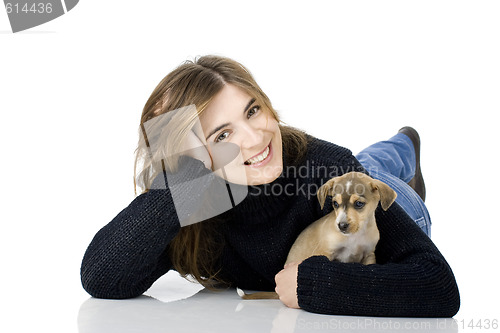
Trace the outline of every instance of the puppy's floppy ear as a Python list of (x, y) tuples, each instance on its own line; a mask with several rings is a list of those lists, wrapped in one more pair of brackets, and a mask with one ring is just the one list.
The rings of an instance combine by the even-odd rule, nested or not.
[(397, 196), (397, 193), (390, 187), (386, 184), (378, 180), (373, 179), (371, 182), (372, 191), (378, 191), (379, 193), (381, 206), (384, 211), (386, 211), (392, 204), (395, 200)]
[(335, 182), (335, 178), (332, 178), (321, 186), (318, 191), (317, 194), (321, 209), (323, 209), (325, 200), (328, 195), (333, 195), (332, 190)]

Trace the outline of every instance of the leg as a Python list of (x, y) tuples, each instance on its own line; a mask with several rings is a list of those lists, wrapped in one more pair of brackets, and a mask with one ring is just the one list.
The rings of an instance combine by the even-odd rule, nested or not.
[(382, 141), (374, 144), (366, 148), (355, 156), (367, 170), (371, 174), (381, 171), (392, 175), (407, 183), (414, 177), (416, 169), (416, 154), (411, 139), (402, 133), (398, 133), (387, 141)]
[(396, 201), (415, 222), (430, 238), (431, 235), (431, 221), (430, 216), (424, 202), (416, 192), (406, 183), (400, 179), (390, 174), (383, 172), (369, 174), (374, 178), (377, 179), (389, 185), (397, 194)]
[(364, 257), (361, 263), (365, 265), (369, 265), (377, 263), (376, 262), (376, 258), (374, 252), (373, 252), (368, 255), (369, 256)]
[(413, 142), (408, 136), (402, 133), (399, 133), (386, 141), (382, 141), (370, 146), (359, 153), (356, 157), (371, 176), (386, 183), (394, 189), (398, 195), (396, 201), (426, 234), (430, 236), (431, 230), (431, 222), (430, 217), (424, 202), (420, 196), (407, 184), (414, 178), (417, 167), (417, 158)]

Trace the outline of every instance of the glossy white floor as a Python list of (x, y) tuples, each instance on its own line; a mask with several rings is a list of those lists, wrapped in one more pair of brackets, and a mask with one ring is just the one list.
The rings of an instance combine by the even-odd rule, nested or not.
[[(498, 122), (500, 78), (500, 4), (496, 1), (343, 1), (254, 1), (245, 4), (232, 1), (145, 1), (140, 3), (113, 0), (102, 2), (82, 1), (65, 16), (23, 33), (11, 34), (6, 12), (0, 9), (0, 101), (2, 174), (0, 253), (2, 265), (0, 280), (4, 309), (0, 323), (1, 332), (262, 332), (345, 331), (349, 329), (436, 332), (464, 330), (498, 331), (500, 293), (496, 268), (499, 227), (497, 212)], [(81, 257), (94, 234), (134, 198), (132, 183), (133, 161), (140, 112), (151, 91), (167, 72), (186, 59), (211, 52), (235, 58), (248, 67), (287, 123), (357, 152), (373, 142), (387, 138), (403, 126), (411, 125), (419, 130), (422, 140), (422, 166), (428, 190), (427, 203), (433, 222), (432, 239), (452, 267), (461, 292), (462, 307), (454, 319), (357, 318), (319, 315), (284, 307), (279, 301), (242, 301), (233, 290), (213, 294), (169, 272), (144, 297), (121, 301), (91, 299), (81, 287), (79, 276)]]
[[(212, 292), (204, 289), (198, 292), (199, 288), (179, 280), (178, 274), (174, 273), (166, 276), (161, 280), (144, 296), (136, 300), (120, 301), (90, 299), (83, 303), (79, 311), (78, 322), (80, 333), (95, 332), (163, 332), (171, 330), (177, 332), (285, 332), (336, 331), (349, 331), (355, 329), (373, 331), (383, 330), (400, 331), (422, 331), (457, 332), (458, 323), (453, 318), (433, 319), (388, 318), (333, 316), (312, 314), (301, 310), (287, 308), (278, 300), (241, 300), (234, 289), (218, 292)], [(196, 293), (186, 300), (182, 298)]]

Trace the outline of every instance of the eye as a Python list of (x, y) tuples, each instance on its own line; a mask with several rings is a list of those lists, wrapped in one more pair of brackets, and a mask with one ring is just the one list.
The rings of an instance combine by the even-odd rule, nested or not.
[(247, 118), (250, 118), (255, 115), (259, 111), (261, 107), (258, 105), (257, 105), (253, 107), (248, 110), (247, 114)]
[(365, 202), (360, 201), (356, 201), (354, 204), (355, 208), (360, 209), (364, 207), (365, 203)]
[(338, 207), (339, 209), (339, 205), (337, 201), (333, 201), (333, 207), (337, 209)]
[(224, 140), (228, 137), (230, 133), (228, 131), (224, 131), (215, 138), (215, 142), (220, 142)]

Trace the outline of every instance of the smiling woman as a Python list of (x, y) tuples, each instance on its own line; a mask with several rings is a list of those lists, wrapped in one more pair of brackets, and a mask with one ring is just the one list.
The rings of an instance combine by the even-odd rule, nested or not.
[[(275, 290), (285, 305), (320, 313), (373, 316), (436, 317), (453, 316), (458, 310), (461, 301), (451, 268), (428, 236), (430, 221), (423, 200), (413, 189), (425, 189), (419, 166), (419, 137), (416, 131), (407, 127), (388, 140), (371, 145), (355, 158), (348, 149), (313, 137), (281, 123), (269, 100), (245, 67), (230, 58), (206, 56), (183, 64), (166, 76), (155, 89), (144, 107), (136, 163), (136, 180), (142, 192), (134, 201), (98, 232), (89, 246), (82, 261), (81, 275), (84, 288), (93, 296), (104, 298), (129, 298), (141, 295), (161, 276), (173, 268), (183, 275), (192, 275), (203, 285), (211, 288), (221, 285), (257, 290)], [(352, 171), (368, 172), (390, 185), (400, 197), (387, 211), (378, 208), (375, 214), (380, 236), (376, 249), (377, 263), (369, 266), (329, 261), (327, 257), (317, 256), (283, 266), (293, 242), (304, 229), (330, 212), (335, 202), (322, 208), (314, 193), (303, 188), (319, 188), (333, 177)], [(181, 221), (229, 198), (230, 204), (208, 218), (193, 220), (188, 224)], [(247, 195), (236, 203), (233, 195), (243, 191)], [(213, 184), (223, 184), (224, 193), (214, 191)], [(335, 170), (327, 174), (316, 170)]]

